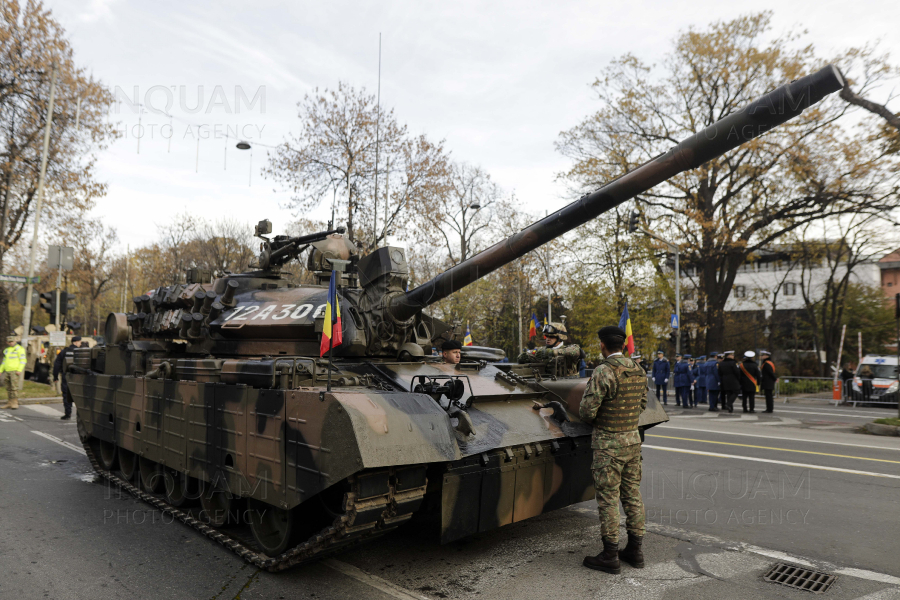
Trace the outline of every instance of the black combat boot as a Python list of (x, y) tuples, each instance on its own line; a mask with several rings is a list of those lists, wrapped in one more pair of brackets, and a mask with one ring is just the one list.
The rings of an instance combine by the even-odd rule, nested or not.
[(603, 540), (604, 550), (595, 557), (589, 556), (584, 558), (583, 562), (583, 566), (593, 569), (613, 574), (618, 574), (621, 572), (618, 549), (618, 543), (610, 541), (605, 538)]
[(628, 542), (625, 548), (618, 552), (620, 560), (630, 565), (634, 568), (644, 568), (645, 565), (642, 550), (642, 541), (643, 537), (635, 535), (629, 532), (628, 535)]

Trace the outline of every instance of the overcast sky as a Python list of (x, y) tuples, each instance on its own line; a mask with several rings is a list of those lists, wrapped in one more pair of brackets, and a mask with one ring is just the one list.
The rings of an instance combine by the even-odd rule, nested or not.
[[(379, 32), (383, 35), (381, 99), (412, 132), (443, 140), (455, 159), (482, 165), (505, 190), (513, 190), (529, 210), (542, 213), (567, 203), (565, 187), (554, 178), (568, 163), (552, 146), (560, 133), (597, 108), (588, 86), (613, 57), (630, 52), (650, 63), (661, 59), (680, 30), (738, 16), (749, 10), (774, 9), (775, 32), (807, 29), (806, 41), (815, 45), (821, 55), (879, 40), (900, 61), (900, 2), (734, 2), (700, 0), (685, 2), (373, 2), (283, 2), (87, 0), (44, 0), (67, 30), (79, 62), (120, 95), (165, 108), (168, 87), (171, 99), (172, 131), (159, 129), (170, 119), (149, 112), (140, 116), (144, 131), (139, 148), (134, 133), (138, 112), (123, 101), (111, 117), (129, 133), (100, 155), (99, 178), (109, 183), (109, 194), (98, 202), (96, 213), (118, 230), (123, 245), (138, 246), (155, 238), (156, 226), (185, 211), (208, 218), (227, 216), (251, 223), (269, 217), (277, 232), (294, 217), (283, 206), (290, 196), (260, 175), (267, 147), (281, 142), (289, 131), (297, 131), (296, 102), (316, 88), (334, 87), (341, 80), (375, 93), (377, 85)], [(253, 152), (236, 150), (233, 134), (255, 145)], [(311, 217), (325, 219), (330, 206), (321, 206)]]

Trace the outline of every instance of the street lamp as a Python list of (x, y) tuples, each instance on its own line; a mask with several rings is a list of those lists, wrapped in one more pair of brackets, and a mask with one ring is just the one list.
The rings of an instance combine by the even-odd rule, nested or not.
[(632, 220), (634, 223), (634, 230), (629, 226), (629, 232), (636, 230), (666, 245), (675, 254), (675, 285), (676, 321), (678, 325), (676, 335), (676, 354), (680, 354), (680, 344), (681, 336), (680, 331), (681, 327), (680, 312), (680, 252), (678, 246), (653, 233), (643, 229), (637, 229), (635, 213), (632, 213)]
[(236, 144), (236, 148), (242, 150), (250, 150), (250, 168), (248, 176), (248, 188), (252, 183), (252, 147), (248, 142), (241, 140)]

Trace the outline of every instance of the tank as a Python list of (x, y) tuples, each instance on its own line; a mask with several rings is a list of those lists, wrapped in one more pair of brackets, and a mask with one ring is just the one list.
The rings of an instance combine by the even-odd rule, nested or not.
[[(409, 273), (403, 248), (383, 247), (361, 257), (339, 229), (300, 237), (272, 236), (266, 220), (256, 226), (262, 249), (254, 271), (215, 278), (197, 268), (187, 272), (184, 283), (161, 287), (135, 299), (132, 313), (108, 315), (105, 346), (76, 349), (68, 367), (68, 388), (77, 407), (78, 432), (97, 473), (213, 539), (259, 567), (275, 572), (382, 535), (416, 517), (433, 524), (442, 542), (450, 542), (592, 498), (591, 425), (578, 419), (578, 408), (587, 379), (557, 377), (538, 366), (501, 363), (475, 353), (456, 366), (429, 355), (451, 328), (426, 312), (429, 306), (515, 259), (663, 181), (718, 156), (797, 115), (844, 84), (839, 71), (832, 66), (783, 86), (639, 167), (408, 292)], [(334, 349), (332, 361), (319, 355), (323, 317), (332, 271), (339, 286), (343, 343)], [(306, 251), (316, 284), (297, 285), (281, 269)], [(668, 420), (664, 411), (652, 397), (639, 422), (642, 430)]]

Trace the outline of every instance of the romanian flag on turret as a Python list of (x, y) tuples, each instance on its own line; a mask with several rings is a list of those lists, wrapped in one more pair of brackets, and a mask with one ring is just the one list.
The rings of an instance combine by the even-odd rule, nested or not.
[(634, 353), (635, 346), (634, 345), (634, 340), (630, 318), (626, 302), (619, 324), (619, 327), (625, 331), (626, 335), (626, 340), (624, 349), (624, 353), (628, 356)]
[(538, 322), (536, 316), (533, 312), (530, 322), (529, 335), (529, 340), (537, 335)]
[(336, 291), (336, 271), (332, 271), (329, 287), (328, 297), (325, 309), (322, 335), (320, 349), (320, 357), (328, 353), (329, 349), (335, 347), (340, 346), (342, 342), (342, 332), (341, 315), (338, 297)]
[(468, 323), (467, 324), (467, 329), (463, 344), (465, 346), (472, 346), (473, 344), (472, 338)]

